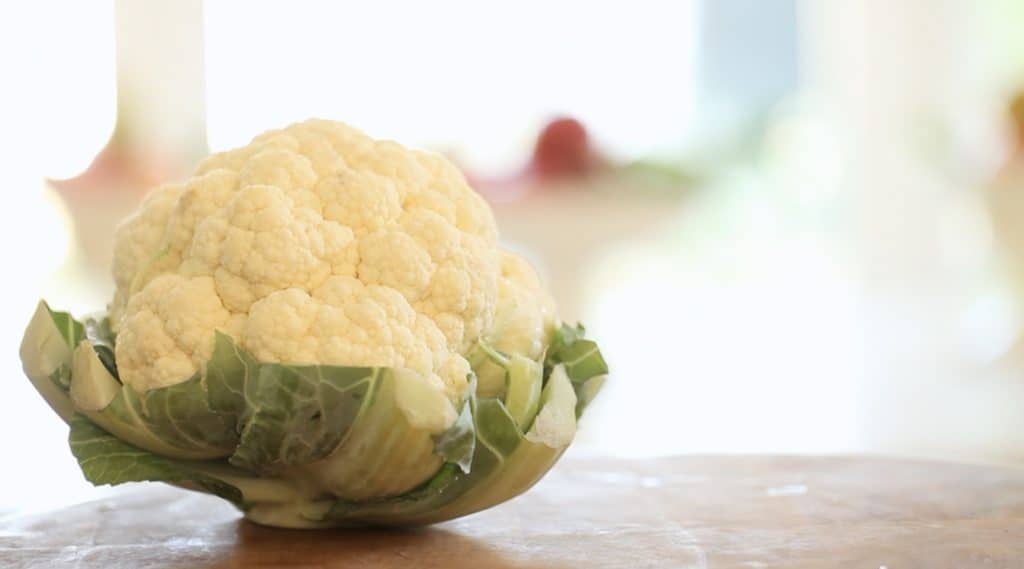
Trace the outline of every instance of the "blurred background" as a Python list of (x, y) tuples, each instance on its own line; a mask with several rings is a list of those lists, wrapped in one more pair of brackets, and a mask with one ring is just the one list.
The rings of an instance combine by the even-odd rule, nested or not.
[(343, 120), (372, 134), (443, 152), (456, 161), (495, 208), (505, 244), (531, 257), (550, 284), (567, 320), (581, 320), (601, 343), (614, 374), (587, 416), (573, 453), (637, 456), (695, 452), (888, 453), (969, 461), (1024, 462), (1024, 97), (1024, 5), (1014, 0), (833, 0), (760, 0), (435, 2), (47, 1), (0, 6), (0, 142), (7, 201), (0, 209), (0, 229), (8, 273), (2, 285), (0, 424), (4, 449), (0, 512), (14, 504), (38, 506), (95, 493), (84, 485), (64, 441), (66, 430), (22, 376), (16, 348), (37, 299), (80, 313), (103, 309), (114, 287), (108, 274), (113, 228), (154, 184), (183, 177), (204, 153), (243, 144), (263, 130), (312, 116)]

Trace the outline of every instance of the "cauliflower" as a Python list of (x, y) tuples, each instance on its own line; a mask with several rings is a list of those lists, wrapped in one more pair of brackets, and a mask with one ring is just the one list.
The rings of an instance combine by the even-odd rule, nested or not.
[(215, 329), (227, 334), (261, 360), (298, 363), (405, 367), (420, 372), (426, 380), (443, 388), (452, 402), (460, 399), (466, 387), (469, 365), (463, 355), (479, 338), (493, 336), (498, 347), (539, 356), (554, 319), (553, 306), (532, 268), (523, 260), (499, 248), (492, 211), (453, 165), (439, 155), (407, 149), (391, 141), (377, 141), (341, 123), (312, 120), (258, 136), (249, 146), (211, 155), (184, 184), (159, 187), (117, 231), (113, 272), (117, 289), (110, 310), (112, 327), (118, 334), (116, 354), (123, 382), (142, 392), (184, 381), (201, 368), (212, 350)]
[(455, 167), (439, 156), (372, 139), (340, 123), (312, 120), (258, 136), (248, 146), (209, 156), (187, 181), (156, 188), (116, 231), (113, 273), (116, 290), (106, 315), (79, 321), (40, 302), (20, 345), (24, 370), (37, 390), (70, 426), (69, 444), (86, 478), (96, 485), (158, 480), (214, 494), (235, 504), (247, 518), (265, 525), (292, 527), (428, 524), (468, 514), (512, 498), (534, 484), (564, 452), (576, 432), (576, 420), (600, 389), (608, 368), (595, 342), (584, 337), (584, 329), (558, 323), (553, 301), (526, 260), (499, 247), (493, 213)]

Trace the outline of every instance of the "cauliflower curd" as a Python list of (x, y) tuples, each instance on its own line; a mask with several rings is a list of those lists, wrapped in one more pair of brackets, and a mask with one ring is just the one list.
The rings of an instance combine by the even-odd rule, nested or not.
[(117, 229), (113, 272), (117, 288), (110, 310), (111, 327), (117, 332), (116, 357), (121, 380), (139, 392), (183, 382), (203, 367), (213, 351), (215, 331), (222, 331), (261, 361), (359, 366), (384, 366), (412, 369), (455, 402), (465, 393), (470, 367), (465, 356), (477, 339), (486, 338), (497, 347), (539, 358), (555, 321), (553, 303), (527, 262), (499, 248), (494, 218), (486, 202), (470, 187), (458, 169), (441, 156), (374, 139), (341, 123), (311, 120), (260, 135), (247, 146), (208, 156), (185, 183), (162, 186), (147, 196), (139, 211)]

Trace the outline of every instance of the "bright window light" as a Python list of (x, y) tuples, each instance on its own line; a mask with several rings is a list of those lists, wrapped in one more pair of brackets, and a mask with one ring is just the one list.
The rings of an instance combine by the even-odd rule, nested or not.
[(5, 165), (5, 169), (54, 178), (72, 177), (84, 170), (110, 137), (114, 127), (116, 103), (113, 0), (101, 0), (96, 2), (40, 2), (21, 5), (0, 24), (0, 50), (11, 56), (4, 60), (4, 103), (0, 111), (4, 132), (0, 145), (12, 144), (5, 155), (19, 157)]
[(492, 169), (511, 168), (542, 122), (553, 114), (570, 113), (584, 120), (611, 154), (627, 158), (680, 142), (691, 116), (695, 2), (626, 1), (598, 3), (584, 1), (491, 3), (444, 0), (422, 3), (388, 1), (359, 3), (314, 2), (278, 3), (229, 1), (209, 2), (205, 6), (209, 139), (213, 150), (245, 143), (261, 130), (315, 115), (346, 121), (373, 134), (456, 153), (470, 165)]

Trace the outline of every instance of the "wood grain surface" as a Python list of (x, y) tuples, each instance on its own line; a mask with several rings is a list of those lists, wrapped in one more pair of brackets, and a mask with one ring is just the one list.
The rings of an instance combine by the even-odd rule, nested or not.
[(1024, 469), (855, 457), (682, 457), (641, 461), (567, 460), (528, 494), (487, 512), (419, 530), (303, 531), (263, 528), (241, 520), (237, 512), (217, 499), (156, 484), (133, 485), (100, 500), (43, 513), (0, 516), (0, 567), (148, 568), (281, 567), (299, 568), (398, 567), (439, 568), (666, 568), (853, 567), (863, 568), (1024, 567)]

